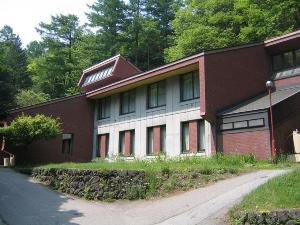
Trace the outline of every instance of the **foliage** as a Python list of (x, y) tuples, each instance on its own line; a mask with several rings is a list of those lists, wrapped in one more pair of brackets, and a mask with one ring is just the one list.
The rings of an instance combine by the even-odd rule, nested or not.
[(26, 70), (27, 60), (26, 54), (22, 47), (22, 43), (18, 35), (14, 34), (12, 28), (8, 26), (4, 26), (0, 31), (0, 51), (1, 49), (0, 63), (5, 65), (8, 70), (12, 75), (13, 82), (16, 90), (20, 88), (28, 88), (31, 84), (31, 80), (29, 75)]
[(0, 115), (5, 113), (11, 106), (14, 98), (13, 93), (14, 89), (12, 80), (12, 76), (0, 63)]
[(276, 36), (290, 32), (300, 27), (300, 2), (297, 0), (289, 0), (285, 1), (277, 0), (269, 0), (265, 1), (249, 0), (242, 1), (238, 0), (205, 0), (201, 1), (193, 0), (186, 0), (186, 5), (177, 11), (175, 20), (173, 22), (175, 33), (173, 44), (170, 48), (166, 49), (166, 58), (168, 62), (188, 55), (204, 49), (208, 49), (226, 47), (246, 43), (260, 41), (270, 37)]
[(16, 96), (16, 105), (19, 107), (29, 106), (32, 105), (44, 102), (50, 99), (50, 96), (47, 94), (40, 92), (36, 92), (32, 90), (21, 90)]
[(28, 70), (32, 75), (34, 88), (51, 96), (51, 98), (55, 98), (65, 96), (72, 89), (72, 94), (73, 93), (79, 79), (82, 68), (79, 63), (80, 59), (77, 58), (76, 49), (76, 45), (79, 43), (84, 32), (84, 28), (80, 26), (78, 17), (74, 15), (58, 15), (51, 17), (51, 22), (47, 23), (41, 22), (37, 30), (40, 34), (42, 38), (42, 42), (33, 42), (28, 45), (28, 54), (30, 57), (30, 62), (28, 66)]
[(10, 125), (6, 127), (0, 128), (0, 134), (4, 134), (9, 140), (11, 142), (16, 145), (24, 145), (26, 146), (36, 140), (45, 140), (50, 139), (58, 135), (61, 131), (60, 124), (58, 120), (51, 117), (48, 117), (44, 115), (28, 116), (23, 114), (18, 117), (12, 121)]

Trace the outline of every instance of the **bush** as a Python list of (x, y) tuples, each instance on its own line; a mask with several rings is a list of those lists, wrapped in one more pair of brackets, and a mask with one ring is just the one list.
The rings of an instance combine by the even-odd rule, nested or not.
[(28, 116), (23, 114), (14, 120), (13, 120), (11, 124), (6, 127), (0, 128), (0, 134), (8, 139), (12, 143), (16, 145), (23, 145), (27, 146), (35, 140), (45, 140), (50, 139), (58, 135), (61, 131), (60, 124), (58, 120), (51, 117), (48, 117), (44, 115)]

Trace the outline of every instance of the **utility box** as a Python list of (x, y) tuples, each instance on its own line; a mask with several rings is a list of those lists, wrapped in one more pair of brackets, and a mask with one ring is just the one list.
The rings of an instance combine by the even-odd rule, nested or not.
[(2, 159), (4, 160), (4, 167), (9, 167), (10, 165), (10, 158), (6, 158)]
[(298, 130), (294, 130), (296, 131), (293, 131), (293, 135), (294, 149), (295, 154), (300, 154), (300, 132)]

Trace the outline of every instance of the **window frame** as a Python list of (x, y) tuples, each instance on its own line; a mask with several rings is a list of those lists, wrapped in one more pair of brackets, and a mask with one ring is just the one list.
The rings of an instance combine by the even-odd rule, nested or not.
[[(197, 71), (194, 71), (180, 75), (180, 102), (190, 101), (195, 99), (199, 99), (200, 97), (200, 87), (199, 76), (199, 72)], [(183, 81), (185, 76), (192, 76), (192, 97), (190, 98), (184, 99), (183, 92), (184, 94), (184, 90)], [(196, 85), (198, 85), (198, 90), (199, 90), (198, 97), (196, 93), (195, 95), (195, 75), (196, 76), (198, 76), (198, 84), (197, 83)]]
[[(183, 142), (184, 134), (184, 125), (187, 124), (188, 130), (189, 133), (189, 123), (195, 121), (197, 121), (197, 153), (202, 153), (206, 151), (206, 149), (201, 149), (201, 141), (200, 134), (202, 133), (201, 130), (201, 123), (204, 123), (204, 140), (205, 141), (205, 134), (206, 134), (205, 129), (205, 120), (203, 119), (199, 119), (195, 120), (183, 121), (182, 120), (180, 129), (181, 149), (181, 154), (187, 154), (192, 153), (190, 149), (188, 150), (184, 149), (184, 140)], [(190, 132), (188, 135), (188, 140), (190, 137)], [(204, 143), (204, 145), (207, 143), (205, 142)], [(190, 143), (189, 144), (190, 146)]]
[[(74, 134), (72, 133), (63, 133), (62, 138), (62, 148), (61, 152), (62, 154), (66, 154), (71, 155), (73, 151), (74, 139)], [(70, 138), (64, 138), (64, 135), (70, 135)], [(65, 147), (66, 145), (67, 147), (67, 148)]]
[[(118, 151), (119, 155), (123, 157), (134, 157), (135, 151), (135, 129), (131, 129), (129, 130), (125, 130), (119, 131), (119, 138), (118, 149), (119, 147)], [(125, 132), (126, 132), (129, 131), (130, 133), (130, 144), (131, 142), (130, 151), (130, 155), (128, 156), (126, 156), (122, 150), (121, 141), (121, 137), (123, 137), (122, 140), (124, 137), (124, 152), (125, 150)]]
[[(98, 100), (98, 112), (97, 119), (100, 120), (109, 119), (111, 115), (110, 116), (111, 112), (111, 96), (107, 96), (107, 97), (102, 98)], [(108, 107), (109, 115), (107, 116), (102, 117), (102, 112), (103, 110), (102, 103), (104, 101), (105, 108)], [(109, 102), (108, 106), (107, 107), (107, 102)], [(105, 112), (105, 109), (104, 110)]]
[[(120, 93), (120, 98), (119, 96), (120, 102), (120, 113), (118, 114), (123, 115), (134, 113), (135, 113), (136, 109), (136, 89), (133, 89), (125, 92)], [(123, 107), (124, 103), (123, 98), (125, 94), (128, 94), (128, 112), (123, 112)], [(130, 102), (131, 104), (130, 100), (131, 102), (130, 98), (131, 100), (131, 94), (134, 95), (134, 110), (132, 111), (130, 111)]]
[[(255, 118), (253, 119), (241, 120), (229, 122), (219, 124), (219, 130), (223, 132), (230, 131), (240, 130), (249, 129), (253, 129), (258, 128), (265, 127), (266, 123), (264, 118)], [(246, 126), (242, 127), (237, 127), (236, 128), (235, 123), (240, 123), (242, 122), (246, 122)], [(224, 124), (231, 124), (231, 128), (226, 129), (222, 129), (221, 126)], [(251, 124), (249, 123), (255, 121), (262, 121), (262, 124), (258, 125), (249, 125)]]
[[(298, 62), (297, 64), (297, 61), (296, 52), (300, 51), (300, 47), (299, 49), (295, 49), (288, 51), (282, 52), (278, 54), (272, 55), (272, 72), (275, 73), (281, 72), (287, 70), (289, 70), (295, 68), (300, 67), (300, 63)], [(283, 55), (291, 53), (292, 53), (293, 57), (293, 62), (291, 66), (286, 66), (285, 56)], [(275, 62), (274, 58), (276, 57), (280, 57), (281, 63), (280, 61), (281, 66), (280, 68), (275, 70)]]
[(150, 129), (152, 133), (152, 149), (154, 146), (154, 135), (153, 130), (155, 127), (159, 127), (160, 129), (160, 153), (162, 153), (166, 151), (165, 146), (163, 149), (163, 145), (162, 141), (163, 137), (162, 133), (162, 129), (165, 129), (165, 133), (164, 131), (165, 137), (165, 144), (166, 142), (166, 124), (162, 124), (164, 125), (153, 126), (147, 127), (146, 134), (146, 155), (149, 156), (153, 156), (154, 154), (154, 149), (151, 153), (149, 150), (150, 143), (149, 142), (150, 138), (149, 140)]
[[(156, 82), (148, 85), (147, 88), (147, 109), (152, 109), (160, 107), (166, 106), (166, 91), (167, 93), (166, 87), (167, 89), (166, 84), (166, 80), (163, 80)], [(156, 106), (150, 106), (151, 98), (151, 87), (153, 86), (156, 85)], [(164, 86), (164, 93), (165, 91), (164, 100), (164, 104), (159, 105), (159, 90), (160, 84), (163, 84)]]

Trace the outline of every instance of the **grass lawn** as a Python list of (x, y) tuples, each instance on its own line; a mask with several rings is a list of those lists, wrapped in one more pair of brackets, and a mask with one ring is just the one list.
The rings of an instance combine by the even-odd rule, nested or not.
[(217, 172), (229, 172), (233, 173), (247, 171), (250, 169), (263, 169), (284, 168), (296, 166), (294, 164), (286, 161), (282, 161), (276, 165), (273, 164), (269, 161), (262, 161), (256, 160), (253, 155), (246, 155), (242, 156), (238, 155), (223, 155), (219, 154), (211, 157), (187, 157), (175, 158), (166, 160), (162, 157), (158, 157), (153, 160), (132, 160), (134, 161), (117, 160), (114, 162), (110, 162), (99, 160), (94, 161), (86, 163), (74, 163), (70, 162), (64, 163), (55, 163), (35, 165), (31, 165), (28, 167), (39, 168), (62, 168), (85, 169), (104, 169), (108, 170), (115, 169), (117, 170), (122, 169), (132, 170), (159, 171), (168, 169), (172, 171), (183, 171), (190, 170), (210, 173)]
[(233, 211), (271, 211), (276, 209), (285, 208), (300, 208), (300, 169), (298, 168), (293, 171), (287, 174), (279, 176), (269, 181), (265, 184), (259, 187), (254, 191), (245, 197), (242, 203), (233, 208)]

